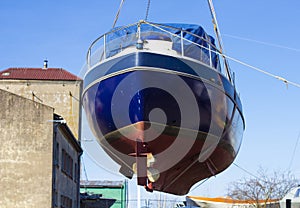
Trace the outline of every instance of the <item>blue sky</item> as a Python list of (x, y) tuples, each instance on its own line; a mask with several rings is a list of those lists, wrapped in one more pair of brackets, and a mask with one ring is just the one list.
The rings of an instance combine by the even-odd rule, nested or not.
[[(78, 75), (85, 62), (86, 52), (91, 42), (102, 34), (111, 29), (120, 1), (87, 0), (33, 0), (29, 1), (13, 0), (0, 0), (0, 70), (12, 67), (42, 67), (45, 57), (49, 62), (49, 67), (60, 67)], [(225, 1), (215, 0), (214, 2), (219, 24), (223, 39), (226, 54), (247, 63), (300, 84), (300, 70), (299, 66), (300, 54), (300, 34), (299, 23), (300, 1), (296, 0), (279, 1), (263, 0), (254, 0), (250, 1), (230, 0)], [(261, 166), (271, 171), (288, 169), (300, 130), (299, 110), (300, 102), (300, 89), (292, 86), (287, 86), (279, 81), (230, 60), (231, 69), (236, 73), (236, 84), (242, 100), (246, 125), (243, 142), (235, 163), (253, 173)], [(206, 0), (173, 1), (169, 0), (160, 1), (152, 0), (148, 20), (154, 22), (160, 22), (193, 23), (202, 25), (208, 33), (213, 34), (213, 29)], [(227, 184), (232, 181), (248, 175), (232, 164), (227, 170), (206, 182), (190, 193), (192, 195), (218, 196), (226, 194)], [(117, 25), (122, 25), (132, 23), (144, 18), (147, 4), (147, 0), (126, 0)], [(86, 155), (86, 168), (89, 179), (125, 179), (119, 175), (111, 173), (104, 167), (100, 168)], [(298, 161), (300, 157), (300, 143), (289, 169), (300, 179), (300, 166)], [(84, 136), (90, 140), (92, 136), (85, 125)], [(101, 155), (95, 160), (102, 164), (105, 156)], [(136, 191), (132, 184), (132, 192)]]

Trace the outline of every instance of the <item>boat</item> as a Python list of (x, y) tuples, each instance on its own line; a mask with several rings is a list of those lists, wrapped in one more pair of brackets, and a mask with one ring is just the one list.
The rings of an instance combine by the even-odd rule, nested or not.
[(179, 195), (186, 195), (194, 184), (204, 179), (214, 176), (227, 168), (234, 160), (239, 150), (245, 125), (240, 97), (235, 87), (234, 80), (228, 72), (228, 64), (222, 51), (216, 46), (214, 38), (206, 33), (201, 26), (193, 24), (180, 24), (172, 23), (168, 24), (154, 23), (143, 20), (126, 26), (116, 27), (96, 39), (91, 45), (87, 54), (87, 71), (84, 78), (82, 101), (88, 122), (91, 129), (104, 151), (120, 166), (120, 173), (129, 178), (137, 177), (137, 184), (145, 187), (147, 191), (159, 191)]
[(279, 207), (279, 199), (272, 199), (246, 200), (234, 199), (227, 197), (211, 197), (191, 196), (187, 196), (186, 198), (186, 202), (187, 206), (185, 207), (194, 207), (194, 208), (198, 207), (205, 208), (230, 208), (234, 207), (239, 208), (255, 208), (259, 206), (264, 207)]
[(300, 185), (298, 185), (298, 186), (291, 189), (280, 201), (280, 208), (296, 208), (300, 207)]
[(280, 199), (259, 199), (255, 200), (253, 199), (249, 200), (233, 199), (229, 197), (214, 197), (192, 196), (186, 196), (186, 207), (191, 207), (212, 208), (230, 208), (234, 207), (249, 208), (253, 208), (258, 207), (258, 205), (262, 207), (272, 207), (289, 208), (287, 207), (294, 208), (299, 208), (300, 206), (300, 186), (298, 186), (290, 189), (284, 197)]

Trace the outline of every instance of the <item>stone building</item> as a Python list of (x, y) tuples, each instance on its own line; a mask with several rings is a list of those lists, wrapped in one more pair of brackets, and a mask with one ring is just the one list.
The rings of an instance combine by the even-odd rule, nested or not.
[[(0, 89), (0, 160), (0, 185), (1, 189), (0, 200), (0, 208), (22, 208), (26, 207), (37, 208), (61, 207), (74, 208), (79, 208), (79, 172), (80, 156), (82, 152), (78, 142), (65, 122), (61, 117), (53, 113), (53, 108), (35, 100), (25, 98), (15, 94)], [(6, 84), (7, 87), (12, 88), (12, 85)]]
[(80, 129), (81, 110), (80, 96), (82, 92), (82, 79), (61, 68), (48, 68), (46, 60), (43, 68), (9, 68), (0, 72), (0, 89), (2, 89), (43, 104), (54, 108), (54, 113), (62, 116), (66, 120), (68, 125), (76, 138), (80, 140), (81, 128)]

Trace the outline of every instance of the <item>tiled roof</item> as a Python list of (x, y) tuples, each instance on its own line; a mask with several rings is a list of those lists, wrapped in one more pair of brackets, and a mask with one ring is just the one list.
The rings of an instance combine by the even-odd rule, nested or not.
[(7, 79), (26, 80), (66, 80), (71, 81), (80, 80), (82, 79), (69, 72), (61, 68), (9, 68), (0, 72), (0, 80), (3, 79)]
[(104, 180), (102, 181), (80, 181), (80, 186), (83, 187), (91, 188), (93, 187), (98, 188), (102, 187), (103, 189), (103, 187), (116, 188), (122, 188), (124, 184), (124, 181), (112, 181)]

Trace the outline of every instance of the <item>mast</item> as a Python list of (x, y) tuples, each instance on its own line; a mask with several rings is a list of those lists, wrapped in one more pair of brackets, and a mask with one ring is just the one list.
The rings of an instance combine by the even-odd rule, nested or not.
[(218, 43), (220, 50), (222, 56), (224, 61), (226, 71), (229, 81), (232, 82), (231, 73), (230, 74), (229, 64), (226, 58), (223, 54), (223, 44), (221, 36), (218, 25), (215, 10), (212, 1), (213, 0), (208, 0), (208, 4), (210, 9), (210, 13), (211, 13), (213, 25), (214, 25), (214, 29)]

